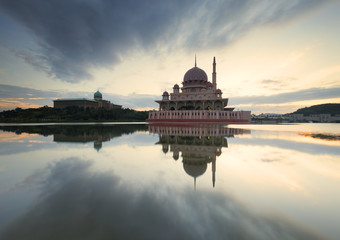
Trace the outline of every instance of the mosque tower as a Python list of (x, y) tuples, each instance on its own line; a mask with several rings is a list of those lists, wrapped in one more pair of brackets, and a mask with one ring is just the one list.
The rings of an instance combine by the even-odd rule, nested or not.
[(216, 76), (216, 63), (215, 58), (214, 56), (213, 63), (213, 71), (212, 75), (213, 89), (215, 90), (217, 89)]

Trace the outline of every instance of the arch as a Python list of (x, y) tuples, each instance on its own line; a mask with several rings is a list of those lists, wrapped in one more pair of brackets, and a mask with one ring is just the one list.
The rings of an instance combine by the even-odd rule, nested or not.
[(186, 104), (182, 101), (179, 101), (177, 104), (177, 109), (179, 110), (183, 110), (183, 108), (185, 105)]
[(211, 101), (206, 101), (204, 104), (204, 109), (207, 110), (212, 110), (213, 109), (213, 105)]
[(223, 106), (222, 101), (217, 100), (217, 101), (214, 102), (214, 109), (217, 110), (222, 110), (223, 108)]
[(191, 110), (195, 109), (195, 106), (193, 102), (192, 101), (188, 101), (186, 105), (187, 109), (187, 110)]
[(203, 105), (202, 101), (196, 101), (195, 104), (195, 109), (198, 110), (202, 110), (203, 109)]
[(176, 110), (176, 103), (172, 101), (172, 102), (169, 103), (169, 110)]
[(165, 111), (166, 109), (167, 111), (167, 104), (161, 104), (160, 106), (161, 110)]

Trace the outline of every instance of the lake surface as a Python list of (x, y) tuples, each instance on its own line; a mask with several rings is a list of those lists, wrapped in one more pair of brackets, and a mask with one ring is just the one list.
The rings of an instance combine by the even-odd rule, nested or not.
[(137, 124), (92, 124), (0, 125), (0, 239), (212, 239), (340, 239), (340, 124), (244, 125), (195, 125), (170, 126)]

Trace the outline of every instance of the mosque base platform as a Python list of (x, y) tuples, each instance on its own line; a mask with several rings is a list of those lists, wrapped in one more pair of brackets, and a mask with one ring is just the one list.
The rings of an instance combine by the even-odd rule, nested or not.
[(152, 123), (220, 123), (224, 124), (239, 123), (246, 124), (250, 123), (250, 111), (234, 111), (212, 110), (185, 110), (183, 111), (179, 110), (173, 111), (154, 111), (149, 113), (149, 117), (145, 122)]
[(146, 122), (151, 123), (219, 123), (224, 124), (222, 123), (229, 124), (236, 123), (249, 124), (250, 122), (249, 120), (245, 120), (241, 119), (234, 120), (208, 119), (147, 119)]

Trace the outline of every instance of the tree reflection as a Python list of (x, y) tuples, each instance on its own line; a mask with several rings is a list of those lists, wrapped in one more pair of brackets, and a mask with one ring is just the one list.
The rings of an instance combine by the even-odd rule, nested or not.
[(10, 126), (0, 126), (0, 130), (10, 132), (14, 132), (19, 135), (23, 134), (21, 133), (37, 134), (45, 136), (53, 135), (53, 141), (58, 142), (63, 142), (82, 143), (93, 142), (94, 147), (98, 152), (102, 147), (102, 143), (110, 140), (113, 138), (121, 136), (124, 134), (131, 134), (137, 131), (147, 131), (147, 127), (143, 124), (111, 124), (113, 125), (105, 124), (98, 124), (92, 125), (88, 124), (80, 125), (73, 124), (69, 125), (63, 125), (30, 125), (22, 126), (24, 125)]

